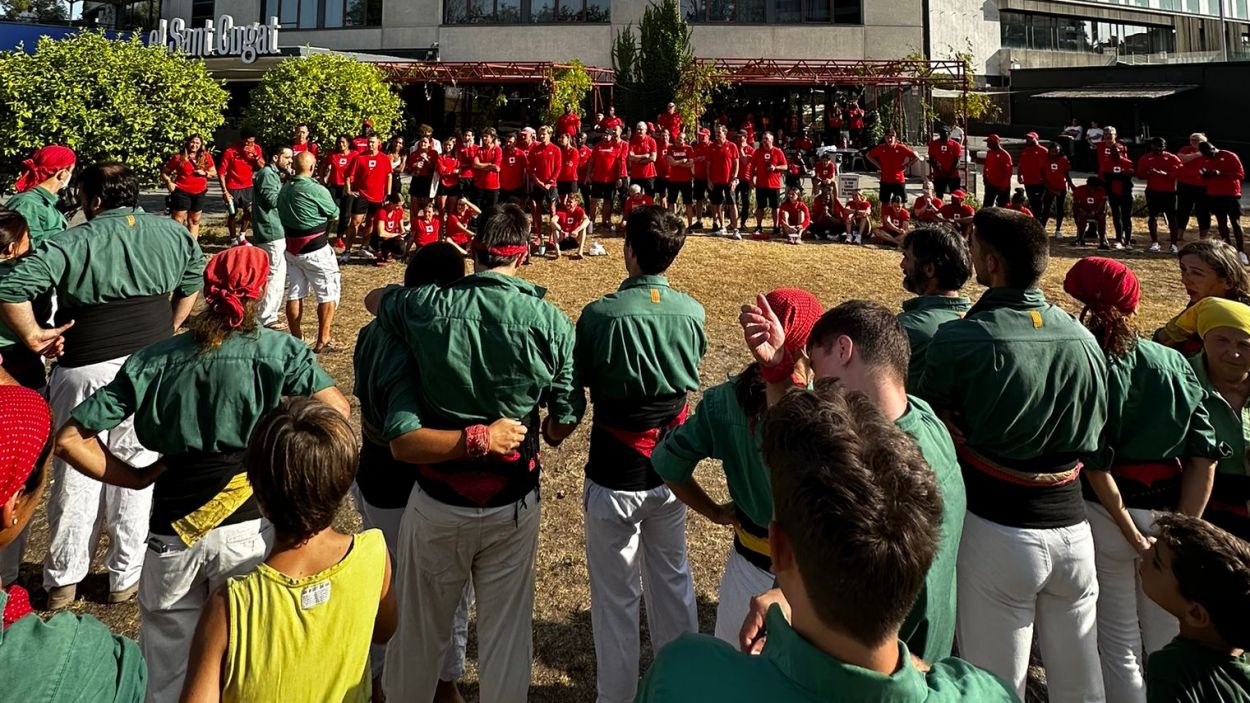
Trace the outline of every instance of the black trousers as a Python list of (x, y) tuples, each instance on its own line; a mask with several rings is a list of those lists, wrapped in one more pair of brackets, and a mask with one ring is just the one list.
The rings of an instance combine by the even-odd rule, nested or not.
[(982, 202), (982, 208), (991, 207), (1004, 207), (1009, 203), (1010, 197), (1009, 188), (1000, 190), (985, 180), (984, 185), (984, 198)]
[(1044, 228), (1049, 220), (1053, 215), (1055, 221), (1055, 231), (1061, 229), (1065, 214), (1065, 207), (1067, 196), (1067, 191), (1054, 192), (1048, 190), (1043, 194), (1042, 205), (1039, 220)]
[(1043, 200), (1046, 194), (1046, 190), (1045, 186), (1041, 184), (1035, 185), (1026, 185), (1025, 188), (1029, 207), (1039, 221), (1043, 221), (1040, 215), (1043, 207)]
[(1117, 195), (1108, 195), (1108, 201), (1112, 222), (1117, 239), (1120, 243), (1128, 244), (1132, 236), (1132, 216), (1133, 200), (1131, 191)]
[(1179, 230), (1183, 233), (1188, 225), (1191, 214), (1196, 218), (1199, 232), (1208, 232), (1211, 225), (1211, 214), (1209, 209), (1205, 187), (1179, 183), (1177, 190), (1177, 217)]

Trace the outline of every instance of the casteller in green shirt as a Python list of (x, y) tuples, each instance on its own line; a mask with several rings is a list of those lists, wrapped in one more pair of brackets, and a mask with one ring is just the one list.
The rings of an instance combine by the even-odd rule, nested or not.
[(1247, 451), (1250, 447), (1250, 403), (1235, 409), (1216, 388), (1210, 377), (1205, 352), (1201, 352), (1188, 359), (1199, 382), (1207, 392), (1204, 403), (1217, 438), (1221, 443), (1226, 443), (1231, 453), (1218, 461), (1210, 498), (1204, 518), (1244, 540), (1250, 540), (1250, 519), (1247, 515), (1247, 504), (1250, 500), (1250, 475), (1247, 471)]
[(328, 189), (308, 176), (300, 175), (291, 178), (282, 186), (277, 199), (277, 207), (281, 224), (289, 236), (300, 235), (319, 230), (324, 231), (330, 220), (338, 215), (338, 207)]
[(253, 243), (262, 244), (284, 239), (284, 232), (278, 206), (278, 201), (282, 186), (282, 176), (275, 165), (271, 162), (255, 173), (253, 189), (253, 210), (252, 215), (253, 231), (250, 239)]
[(911, 352), (908, 376), (906, 383), (908, 390), (914, 393), (924, 369), (925, 353), (929, 343), (940, 326), (944, 323), (962, 318), (973, 305), (968, 298), (959, 296), (923, 295), (904, 301), (902, 305), (903, 311), (897, 317), (908, 336)]
[(69, 226), (64, 215), (56, 207), (58, 196), (39, 185), (29, 190), (16, 194), (3, 204), (5, 208), (22, 214), (28, 225), (32, 249), (53, 235), (63, 231)]
[(1244, 652), (1238, 656), (1211, 648), (1186, 637), (1178, 636), (1162, 649), (1149, 655), (1146, 668), (1147, 699), (1149, 703), (1250, 703), (1250, 656)]
[(843, 703), (889, 701), (893, 703), (961, 701), (980, 703), (1016, 702), (1015, 694), (992, 675), (954, 657), (933, 663), (928, 673), (917, 670), (905, 643), (898, 641), (900, 668), (890, 676), (839, 661), (811, 644), (791, 627), (777, 605), (767, 613), (767, 641), (759, 656), (745, 655), (726, 643), (705, 635), (685, 634), (662, 649), (644, 679), (634, 702), (639, 703), (687, 703), (701, 701), (756, 703), (761, 701), (793, 703), (837, 701)]

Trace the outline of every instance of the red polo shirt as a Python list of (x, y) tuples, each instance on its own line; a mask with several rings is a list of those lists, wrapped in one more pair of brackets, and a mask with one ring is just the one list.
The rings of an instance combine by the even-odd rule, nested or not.
[(814, 173), (818, 181), (831, 181), (837, 177), (837, 166), (835, 161), (831, 159), (827, 160), (817, 160), (814, 166)]
[[(686, 183), (691, 182), (693, 175), (693, 166), (670, 165), (669, 169), (668, 180), (674, 183)], [(669, 148), (667, 156), (679, 161), (688, 159), (693, 161), (694, 155), (694, 149), (690, 144), (680, 145), (674, 144)]]
[(405, 171), (412, 175), (424, 177), (431, 176), (439, 158), (439, 154), (432, 149), (416, 150), (409, 152), (405, 166)]
[(359, 136), (352, 139), (352, 149), (357, 152), (364, 153), (368, 151), (368, 137)]
[(672, 147), (672, 142), (662, 143), (657, 140), (656, 158), (655, 165), (657, 178), (667, 180), (668, 176), (669, 168), (666, 158), (668, 150)]
[(219, 163), (220, 172), (224, 174), (226, 189), (235, 190), (252, 187), (254, 172), (264, 166), (264, 161), (261, 147), (255, 144), (248, 146), (240, 142), (225, 149)]
[(709, 181), (714, 184), (721, 185), (729, 184), (734, 171), (735, 165), (739, 158), (739, 154), (737, 146), (731, 142), (727, 141), (722, 144), (712, 143), (706, 151), (709, 168)]
[(455, 152), (459, 161), (460, 173), (460, 178), (464, 181), (473, 182), (474, 176), (474, 171), (473, 166), (475, 157), (479, 148), (477, 145), (462, 145), (457, 147)]
[(612, 183), (620, 177), (621, 169), (621, 152), (619, 144), (614, 142), (601, 141), (593, 148), (590, 166), (590, 175), (592, 182), (601, 183)]
[(644, 206), (651, 205), (655, 202), (652, 197), (645, 194), (630, 196), (625, 202), (622, 215), (626, 219), (634, 208)]
[(468, 222), (473, 218), (465, 217), (463, 221), (460, 214), (453, 213), (446, 216), (448, 238), (463, 248), (468, 245), (470, 236), (458, 228), (462, 226), (467, 227)]
[(1098, 169), (1100, 174), (1109, 172), (1110, 168), (1119, 157), (1127, 153), (1127, 147), (1122, 143), (1118, 142), (1110, 143), (1104, 141), (1098, 143), (1095, 148), (1095, 152), (1097, 156)]
[(346, 154), (335, 152), (329, 156), (329, 167), (327, 173), (327, 179), (328, 185), (335, 186), (341, 186), (345, 185), (345, 180), (351, 169), (352, 163), (356, 156), (356, 152), (350, 152)]
[(961, 202), (957, 205), (954, 203), (948, 203), (941, 208), (940, 213), (943, 218), (947, 220), (953, 220), (957, 218), (966, 218), (975, 215), (975, 211), (970, 205)]
[(1013, 160), (1010, 154), (1003, 149), (991, 150), (987, 152), (983, 169), (984, 180), (991, 185), (1001, 190), (1009, 190), (1011, 184)]
[(774, 146), (768, 149), (761, 147), (755, 150), (752, 160), (752, 167), (755, 178), (755, 184), (757, 188), (780, 189), (782, 182), (782, 171), (773, 171), (772, 166), (785, 166), (787, 162), (783, 152), (780, 148)]
[(864, 126), (864, 109), (857, 107), (849, 109), (847, 113), (848, 117), (849, 125), (851, 129), (862, 129)]
[(579, 180), (580, 164), (580, 154), (579, 149), (575, 146), (571, 146), (562, 150), (562, 157), (558, 179), (559, 182), (576, 182)]
[(937, 175), (948, 177), (956, 174), (963, 152), (962, 144), (951, 139), (943, 140), (937, 139), (930, 142), (927, 149), (928, 158), (937, 166)]
[(579, 206), (574, 206), (571, 210), (565, 207), (557, 208), (556, 217), (556, 221), (561, 232), (566, 233), (571, 233), (586, 217), (584, 209)]
[(706, 180), (708, 176), (708, 155), (711, 144), (710, 142), (696, 142), (693, 146), (694, 169), (693, 174), (694, 179), (699, 180)]
[[(642, 134), (635, 134), (631, 139), (629, 146), (629, 155), (640, 156), (658, 152), (655, 140), (650, 135)], [(641, 162), (629, 161), (628, 168), (630, 178), (641, 179), (653, 178), (657, 175), (654, 162)]]
[(202, 150), (198, 165), (186, 159), (180, 154), (175, 154), (166, 165), (166, 170), (174, 172), (174, 184), (176, 188), (193, 195), (203, 193), (207, 190), (207, 177), (194, 175), (195, 170), (202, 170), (206, 172), (214, 168), (215, 164), (212, 155)]
[(377, 220), (381, 222), (385, 231), (389, 234), (396, 235), (404, 233), (402, 224), (404, 213), (402, 206), (397, 206), (393, 208), (389, 207), (383, 207), (377, 211), (376, 216)]
[[(1200, 157), (1183, 163), (1178, 175), (1179, 182), (1190, 186), (1205, 188), (1207, 184), (1205, 179), (1201, 176), (1200, 172), (1203, 167), (1204, 158)], [(1191, 154), (1200, 153), (1198, 149), (1190, 145), (1182, 148), (1177, 152), (1179, 156), (1185, 156)]]
[(804, 228), (808, 227), (811, 222), (811, 217), (810, 212), (806, 204), (801, 201), (791, 202), (788, 200), (780, 204), (779, 211), (779, 219), (784, 222), (792, 226), (798, 226)]
[(831, 219), (834, 216), (841, 218), (845, 217), (845, 209), (838, 200), (821, 195), (816, 197), (813, 201), (811, 209), (812, 223), (821, 223)]
[(596, 126), (598, 131), (610, 131), (615, 128), (624, 126), (623, 120), (615, 115), (610, 117), (606, 117)]
[(524, 151), (518, 148), (510, 148), (501, 151), (500, 171), (498, 175), (498, 184), (500, 189), (506, 191), (513, 191), (522, 189), (525, 184), (525, 178), (528, 165), (528, 158)]
[(922, 194), (914, 201), (912, 210), (917, 221), (928, 222), (937, 221), (939, 213), (943, 204), (941, 200), (933, 196), (926, 196)]
[(581, 126), (581, 117), (574, 113), (568, 113), (558, 118), (556, 124), (556, 134), (567, 134), (573, 136), (580, 132)]
[(350, 174), (353, 192), (358, 196), (374, 204), (382, 203), (386, 197), (386, 188), (392, 176), (392, 168), (388, 155), (380, 153), (375, 155), (364, 153), (358, 155), (354, 160)]
[(866, 216), (871, 208), (871, 203), (866, 200), (858, 201), (852, 199), (847, 202), (846, 209), (850, 211), (850, 214), (857, 215), (862, 215)]
[(1044, 181), (1045, 166), (1049, 159), (1049, 152), (1047, 148), (1039, 145), (1025, 148), (1021, 153), (1018, 171), (1021, 183), (1026, 186), (1032, 186), (1041, 185)]
[(290, 148), (295, 155), (308, 150), (314, 157), (319, 157), (319, 149), (317, 144), (313, 142), (306, 142), (302, 144), (292, 144)]
[(1107, 199), (1107, 193), (1105, 189), (1101, 187), (1092, 187), (1087, 184), (1083, 184), (1076, 187), (1073, 193), (1073, 207), (1089, 212), (1096, 212), (1100, 210), (1105, 206)]
[(437, 242), (439, 237), (440, 219), (435, 214), (432, 218), (428, 219), (418, 216), (413, 219), (412, 226), (416, 245), (421, 246), (426, 246)]
[(887, 184), (898, 184), (905, 183), (904, 167), (907, 160), (916, 158), (915, 152), (909, 147), (897, 141), (894, 145), (882, 143), (870, 150), (867, 154), (880, 164), (880, 182)]
[(1211, 175), (1206, 179), (1208, 196), (1241, 196), (1241, 181), (1245, 175), (1243, 166), (1238, 156), (1232, 152), (1222, 148), (1214, 156), (1202, 158), (1203, 166), (1209, 174), (1213, 171), (1220, 171), (1219, 175)]
[(669, 132), (671, 136), (675, 139), (680, 130), (681, 124), (681, 115), (675, 112), (671, 113), (665, 112), (657, 116), (657, 124), (660, 128)]
[(901, 208), (895, 209), (891, 207), (883, 208), (882, 215), (883, 221), (889, 223), (893, 228), (906, 230), (910, 219), (910, 213), (905, 209)]
[[(478, 188), (484, 190), (500, 190), (500, 171), (492, 171), (474, 170), (474, 185)], [(489, 147), (479, 147), (476, 154), (477, 161), (483, 164), (499, 166), (502, 171), (502, 149), (496, 145)], [(525, 167), (522, 163), (522, 172)]]
[[(1183, 165), (1176, 155), (1166, 152), (1160, 154), (1148, 153), (1142, 156), (1138, 161), (1136, 171), (1137, 176), (1147, 181), (1147, 190), (1162, 192), (1176, 192), (1176, 177)], [(1165, 173), (1161, 174), (1151, 173), (1155, 170), (1160, 170)]]
[[(559, 146), (550, 143), (546, 144), (540, 142), (532, 146), (528, 155), (528, 161), (529, 173), (534, 181), (552, 185), (558, 180), (562, 170), (562, 160), (564, 155)], [(574, 164), (573, 168), (574, 174), (577, 168)]]
[(438, 157), (437, 166), (440, 177), (440, 184), (444, 187), (449, 188), (457, 186), (460, 181), (460, 162), (458, 157), (454, 155), (443, 154)]
[(739, 151), (739, 170), (738, 177), (740, 181), (749, 184), (753, 184), (753, 156), (756, 150), (748, 143), (738, 145)]
[(1044, 167), (1043, 180), (1046, 187), (1050, 192), (1058, 193), (1067, 191), (1067, 177), (1071, 170), (1070, 162), (1066, 156), (1060, 156), (1056, 159), (1048, 158)]

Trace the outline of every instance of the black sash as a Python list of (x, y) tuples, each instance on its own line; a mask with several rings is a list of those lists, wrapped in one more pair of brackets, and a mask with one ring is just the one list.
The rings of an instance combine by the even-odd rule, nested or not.
[(144, 347), (173, 336), (173, 313), (170, 297), (168, 293), (117, 300), (100, 304), (61, 308), (57, 312), (55, 320), (58, 326), (72, 320), (76, 323), (65, 334), (65, 353), (57, 362), (67, 368), (79, 367), (127, 356)]
[[(238, 474), (243, 472), (243, 451), (220, 453), (198, 452), (193, 451), (164, 457), (162, 461), (167, 468), (157, 479), (154, 485), (150, 529), (151, 534), (177, 535), (171, 524), (200, 509), (220, 492)], [(220, 524), (225, 525), (235, 524), (262, 517), (254, 496), (249, 498)]]
[(369, 505), (382, 509), (397, 509), (405, 507), (413, 485), (417, 478), (418, 466), (395, 459), (388, 445), (375, 442), (363, 431), (356, 483), (364, 499)]
[(686, 393), (661, 397), (606, 401), (594, 400), (594, 421), (591, 433), (586, 475), (594, 482), (608, 489), (626, 491), (646, 491), (663, 485), (663, 479), (653, 470), (649, 451), (635, 445), (620, 435), (635, 435), (659, 429), (654, 441), (658, 442), (669, 425), (680, 417), (686, 405)]
[(284, 228), (284, 235), (287, 251), (296, 256), (317, 251), (329, 245), (328, 234), (328, 222), (306, 230), (301, 230), (293, 228)]
[(540, 447), (539, 414), (536, 407), (523, 422), (527, 429), (526, 437), (513, 457), (489, 457), (419, 466), (416, 481), (423, 491), (440, 502), (459, 507), (488, 508), (505, 506), (519, 501), (538, 486), (541, 467), (539, 452)]

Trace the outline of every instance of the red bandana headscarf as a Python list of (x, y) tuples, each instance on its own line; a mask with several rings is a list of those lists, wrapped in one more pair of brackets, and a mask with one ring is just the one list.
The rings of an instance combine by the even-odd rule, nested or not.
[(1064, 290), (1090, 310), (1097, 312), (1115, 309), (1126, 315), (1135, 312), (1140, 302), (1141, 292), (1138, 279), (1128, 267), (1116, 260), (1100, 257), (1087, 257), (1076, 262), (1067, 274), (1064, 283)]
[[(47, 444), (52, 430), (51, 413), (48, 405), (38, 393), (22, 386), (0, 385), (0, 504), (6, 503), (20, 490), (36, 467), (36, 463)], [(32, 611), (28, 595), (23, 588), (11, 586), (6, 589), (8, 596), (0, 621), (5, 628)]]
[(31, 157), (22, 162), (23, 172), (14, 185), (16, 192), (24, 192), (32, 189), (47, 180), (59, 170), (72, 167), (76, 161), (76, 155), (71, 149), (58, 145), (47, 145), (37, 150)]
[(785, 348), (793, 354), (805, 349), (812, 329), (824, 311), (822, 305), (814, 295), (803, 289), (782, 288), (774, 290), (765, 296), (771, 308), (782, 324), (785, 334)]
[(250, 246), (237, 246), (218, 253), (210, 259), (204, 274), (205, 283), (204, 292), (205, 302), (214, 313), (225, 318), (230, 328), (237, 328), (242, 324), (245, 315), (244, 304), (246, 300), (259, 298), (268, 278), (270, 266), (267, 254), (259, 248)]

